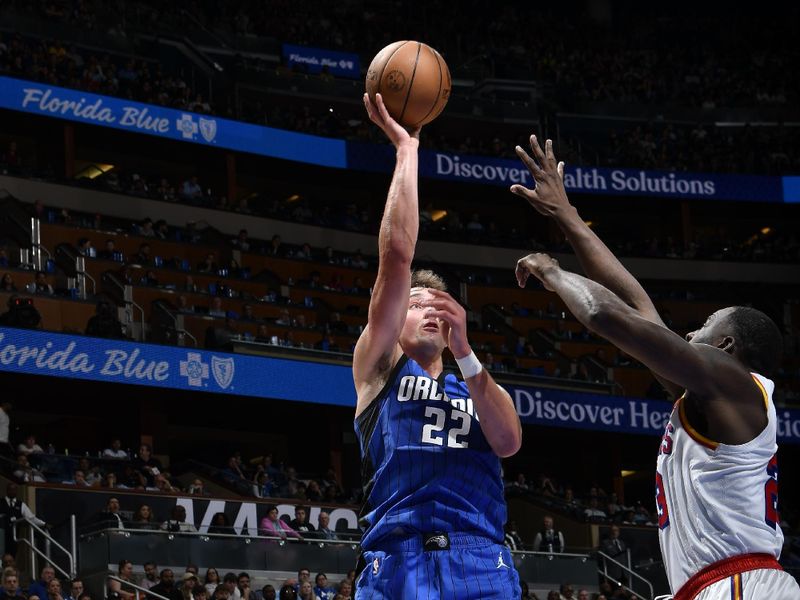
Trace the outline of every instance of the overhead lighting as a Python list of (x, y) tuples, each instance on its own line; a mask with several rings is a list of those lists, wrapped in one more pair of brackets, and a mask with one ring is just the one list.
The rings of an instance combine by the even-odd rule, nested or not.
[(595, 223), (593, 221), (589, 220), (590, 221), (585, 221), (585, 223), (589, 228), (593, 227)]
[(631, 476), (636, 474), (637, 472), (638, 471), (628, 470), (622, 470), (621, 473), (621, 475), (623, 478)]
[(447, 216), (447, 211), (445, 210), (434, 210), (431, 214), (431, 218), (433, 222), (436, 222), (442, 219)]
[(80, 179), (87, 178), (92, 180), (114, 169), (116, 165), (96, 163), (92, 163), (87, 165), (75, 175), (75, 179)]
[(292, 194), (292, 195), (288, 197), (286, 201), (290, 203), (293, 202), (299, 201), (301, 198), (302, 197), (298, 194)]
[(772, 230), (770, 227), (765, 227), (760, 230), (761, 234), (766, 235), (770, 234)]

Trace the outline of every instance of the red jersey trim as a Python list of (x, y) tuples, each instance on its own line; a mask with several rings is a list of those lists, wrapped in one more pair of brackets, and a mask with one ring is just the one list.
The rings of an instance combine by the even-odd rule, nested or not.
[(783, 570), (773, 555), (765, 554), (746, 554), (731, 557), (707, 566), (686, 581), (677, 593), (673, 596), (673, 600), (692, 600), (707, 587), (723, 579), (742, 573), (758, 569), (766, 569)]

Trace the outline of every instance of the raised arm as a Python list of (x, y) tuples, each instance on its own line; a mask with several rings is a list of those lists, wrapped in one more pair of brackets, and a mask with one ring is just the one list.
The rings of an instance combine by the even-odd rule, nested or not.
[(368, 322), (356, 345), (353, 360), (353, 376), (358, 398), (356, 417), (364, 410), (383, 386), (390, 371), (400, 356), (399, 339), (406, 316), (410, 289), (411, 269), (419, 227), (418, 200), (418, 162), (419, 130), (409, 133), (388, 115), (380, 94), (376, 95), (376, 104), (371, 103), (369, 96), (365, 93), (364, 102), (370, 119), (381, 128), (396, 148), (396, 164), (379, 231), (379, 267), (369, 307)]
[[(555, 220), (573, 249), (584, 272), (588, 278), (602, 285), (635, 310), (639, 316), (655, 324), (666, 327), (647, 293), (641, 285), (583, 220), (574, 206), (570, 204), (563, 182), (564, 162), (557, 162), (552, 147), (552, 140), (546, 140), (544, 153), (535, 136), (531, 135), (530, 142), (533, 158), (519, 146), (515, 147), (517, 154), (527, 167), (536, 184), (535, 190), (519, 185), (512, 186), (510, 191), (524, 198), (539, 212)], [(683, 391), (681, 387), (658, 376), (660, 384), (676, 398)]]
[(524, 287), (529, 275), (535, 275), (547, 289), (556, 292), (579, 321), (590, 330), (606, 339), (647, 366), (655, 374), (680, 386), (691, 394), (703, 411), (715, 439), (724, 443), (739, 444), (753, 439), (764, 426), (763, 400), (747, 369), (725, 349), (734, 340), (723, 340), (721, 348), (703, 343), (690, 343), (667, 328), (646, 319), (602, 285), (579, 275), (562, 270), (557, 261), (545, 254), (532, 254), (519, 260), (516, 271), (519, 287)]

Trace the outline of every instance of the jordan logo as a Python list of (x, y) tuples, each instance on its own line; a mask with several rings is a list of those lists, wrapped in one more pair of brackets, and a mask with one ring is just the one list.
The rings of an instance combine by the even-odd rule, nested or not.
[(502, 567), (503, 568), (509, 568), (509, 566), (505, 563), (503, 559), (502, 552), (498, 555), (498, 560), (496, 568), (498, 569)]

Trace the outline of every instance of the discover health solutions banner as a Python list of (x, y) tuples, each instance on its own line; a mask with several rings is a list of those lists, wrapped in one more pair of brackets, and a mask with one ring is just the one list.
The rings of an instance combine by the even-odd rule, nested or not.
[[(0, 107), (29, 113), (218, 147), (265, 156), (330, 167), (390, 173), (394, 166), (394, 152), (391, 146), (352, 142), (288, 131), (151, 105), (7, 77), (0, 77)], [(572, 193), (650, 197), (800, 203), (800, 177), (775, 177), (613, 169), (567, 165), (565, 175), (566, 189)], [(527, 170), (516, 160), (422, 150), (420, 154), (420, 174), (424, 177), (478, 184), (509, 186), (515, 183), (531, 186), (532, 182)], [(323, 63), (323, 58), (312, 54), (318, 49), (293, 47), (298, 61)], [(351, 69), (346, 59), (339, 58), (345, 69)]]
[[(354, 407), (356, 399), (350, 367), (308, 361), (254, 356), (95, 338), (31, 330), (0, 328), (0, 370), (29, 374), (151, 386), (175, 389)], [(661, 436), (672, 407), (669, 402), (586, 393), (504, 383), (514, 401), (517, 412), (524, 423), (544, 426)], [(451, 403), (454, 408), (474, 414), (471, 400), (435, 397), (435, 380), (420, 377), (401, 382), (400, 401), (412, 401), (430, 396)], [(778, 438), (780, 443), (800, 443), (800, 409), (778, 409)]]

